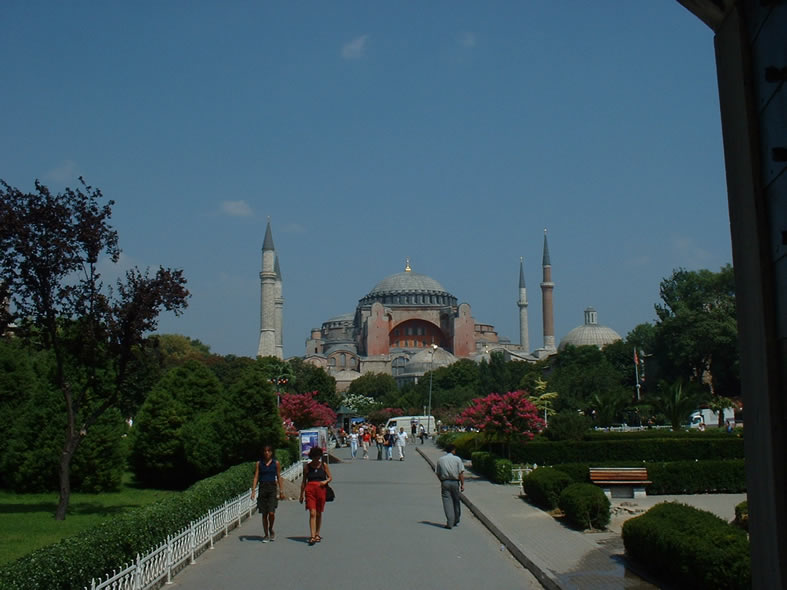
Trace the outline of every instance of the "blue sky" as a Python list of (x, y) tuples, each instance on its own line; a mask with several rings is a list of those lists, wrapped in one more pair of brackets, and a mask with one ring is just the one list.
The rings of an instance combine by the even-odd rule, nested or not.
[(193, 296), (183, 317), (163, 316), (159, 330), (197, 337), (219, 354), (255, 355), (258, 337), (260, 248), (269, 216), (284, 278), (286, 356), (301, 355), (311, 328), (348, 311), (384, 277), (402, 271), (408, 256), (414, 271), (433, 276), (461, 301), (470, 303), (477, 321), (494, 324), (500, 335), (518, 341), (517, 291), (520, 256), (524, 257), (528, 291), (531, 347), (542, 346), (540, 279), (543, 229), (548, 228), (554, 283), (556, 338), (582, 323), (584, 307), (595, 306), (601, 322), (624, 336), (637, 324), (654, 320), (660, 280), (677, 268), (718, 270), (731, 256), (712, 32), (674, 0), (467, 2), (44, 2), (7, 0), (0, 4), (0, 67), (3, 89), (0, 93), (0, 179), (28, 191), (37, 177), (55, 190), (75, 183), (79, 174), (116, 202), (113, 218), (123, 250), (122, 265), (183, 267)]

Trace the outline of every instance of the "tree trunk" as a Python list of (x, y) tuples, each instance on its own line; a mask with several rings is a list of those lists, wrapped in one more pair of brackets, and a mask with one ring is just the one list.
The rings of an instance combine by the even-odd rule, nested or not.
[(78, 432), (67, 432), (66, 439), (60, 460), (59, 469), (59, 474), (60, 492), (58, 506), (55, 515), (55, 520), (61, 521), (65, 520), (70, 498), (71, 491), (70, 480), (70, 465), (74, 454), (81, 438)]

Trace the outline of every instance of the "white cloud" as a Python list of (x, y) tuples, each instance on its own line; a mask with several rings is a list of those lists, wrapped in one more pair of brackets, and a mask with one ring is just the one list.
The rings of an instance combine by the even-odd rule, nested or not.
[(459, 42), (463, 47), (468, 48), (474, 48), (477, 43), (477, 39), (475, 33), (469, 32), (465, 32), (459, 35)]
[(306, 233), (306, 228), (300, 224), (296, 223), (290, 223), (282, 228), (282, 232), (285, 233), (302, 234)]
[(43, 178), (45, 182), (65, 185), (73, 182), (77, 178), (76, 167), (76, 163), (71, 160), (65, 160), (57, 166), (44, 173)]
[(363, 35), (343, 45), (341, 52), (341, 56), (345, 59), (359, 59), (363, 57), (365, 53), (367, 43), (369, 36), (367, 35)]
[(710, 258), (709, 252), (696, 244), (692, 238), (683, 236), (674, 236), (670, 239), (673, 252), (679, 257), (679, 259), (685, 261), (681, 266), (691, 267), (703, 264)]
[(253, 215), (253, 211), (250, 207), (244, 200), (238, 201), (222, 201), (221, 208), (224, 213), (231, 216), (242, 217), (249, 217)]

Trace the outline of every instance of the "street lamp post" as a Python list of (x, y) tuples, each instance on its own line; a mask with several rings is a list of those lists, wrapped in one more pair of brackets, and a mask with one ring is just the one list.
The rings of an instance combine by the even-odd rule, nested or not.
[(431, 345), (432, 350), (430, 366), (430, 373), (429, 388), (428, 399), (427, 422), (427, 436), (429, 433), (429, 428), (431, 424), (432, 389), (433, 373), (434, 355), (438, 347), (435, 343)]
[(282, 374), (270, 379), (270, 382), (275, 385), (276, 390), (277, 402), (277, 409), (280, 405), (280, 386), (283, 384), (287, 384), (289, 379), (287, 375)]

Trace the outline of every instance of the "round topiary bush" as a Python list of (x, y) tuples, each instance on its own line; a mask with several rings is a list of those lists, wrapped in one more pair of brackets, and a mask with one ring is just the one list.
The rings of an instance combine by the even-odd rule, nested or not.
[(522, 486), (525, 493), (532, 502), (541, 507), (550, 510), (558, 507), (558, 500), (562, 491), (574, 482), (567, 474), (550, 467), (541, 467), (531, 472), (523, 481)]
[(587, 483), (574, 483), (565, 488), (560, 495), (558, 502), (558, 506), (564, 513), (569, 523), (573, 526), (580, 529), (604, 529), (610, 522), (610, 502), (600, 487)]

